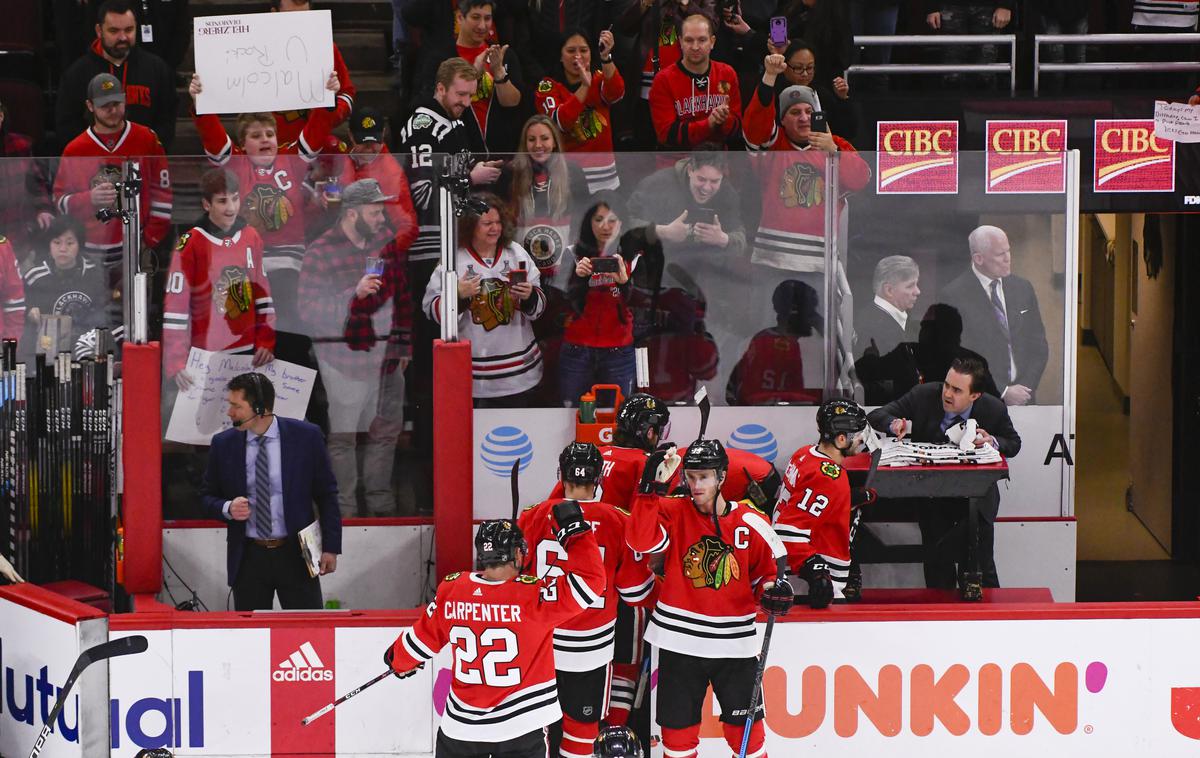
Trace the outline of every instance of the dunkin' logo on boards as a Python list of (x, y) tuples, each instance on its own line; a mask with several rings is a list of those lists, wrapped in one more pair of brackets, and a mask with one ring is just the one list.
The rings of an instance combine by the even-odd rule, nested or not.
[(1048, 121), (1034, 120), (989, 120), (986, 124), (986, 193), (1065, 193), (1067, 124), (1065, 120)]
[(1137, 120), (1096, 120), (1094, 124), (1094, 177), (1093, 188), (1095, 192), (1173, 192), (1175, 188), (1175, 142), (1155, 137), (1153, 119)]
[[(1021, 662), (1006, 666), (989, 663), (974, 668), (960, 663), (936, 668), (923, 663), (906, 668), (890, 664), (869, 670), (845, 664), (830, 670), (818, 665), (806, 666), (797, 677), (780, 667), (768, 666), (762, 684), (767, 727), (782, 739), (803, 739), (831, 726), (837, 737), (850, 738), (863, 731), (890, 737), (906, 734), (922, 738), (940, 730), (955, 736), (994, 736), (1004, 733), (1021, 736), (1050, 731), (1058, 734), (1093, 733), (1094, 725), (1080, 722), (1081, 703), (1087, 696), (1102, 693), (1108, 681), (1108, 666), (1095, 660), (1081, 666), (1067, 660), (1049, 669)], [(722, 737), (722, 728), (713, 712), (710, 692), (703, 711), (702, 737)], [(1179, 726), (1184, 717), (1176, 720), (1176, 730), (1186, 734)]]
[(958, 191), (958, 152), (959, 126), (956, 121), (880, 121), (877, 126), (877, 192), (884, 194), (953, 194)]

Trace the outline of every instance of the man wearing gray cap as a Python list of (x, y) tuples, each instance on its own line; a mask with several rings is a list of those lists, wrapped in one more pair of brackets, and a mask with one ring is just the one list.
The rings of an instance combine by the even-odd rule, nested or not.
[(358, 434), (366, 433), (362, 464), (366, 507), (370, 515), (383, 516), (395, 513), (395, 500), (391, 484), (395, 447), (403, 425), (404, 373), (411, 355), (411, 306), (402, 251), (387, 223), (385, 205), (396, 198), (385, 194), (376, 179), (361, 179), (344, 188), (338, 218), (328, 231), (308, 246), (299, 280), (299, 301), (316, 349), (318, 366), (329, 395), (330, 434), (328, 448), (339, 491), (339, 503), (343, 516), (358, 516)]

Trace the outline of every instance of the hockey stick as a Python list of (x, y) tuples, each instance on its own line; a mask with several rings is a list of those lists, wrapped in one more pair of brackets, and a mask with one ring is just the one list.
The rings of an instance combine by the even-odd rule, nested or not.
[(393, 675), (393, 671), (389, 669), (332, 702), (324, 706), (305, 718), (301, 720), (301, 725), (305, 726), (333, 710), (337, 706), (353, 697), (387, 677)]
[(871, 453), (870, 459), (870, 463), (865, 481), (863, 487), (865, 489), (869, 489), (878, 469), (882, 454), (882, 448), (878, 448)]
[(774, 624), (776, 618), (774, 614), (768, 614), (763, 642), (758, 661), (752, 693), (738, 758), (746, 758), (749, 740), (753, 725), (755, 712), (759, 704), (761, 693), (761, 688)]
[(37, 758), (43, 748), (54, 723), (65, 704), (66, 697), (77, 679), (88, 666), (98, 661), (120, 656), (144, 652), (148, 647), (147, 637), (140, 635), (132, 635), (100, 644), (83, 651), (77, 659), (63, 687), (59, 692), (57, 699), (31, 751), (29, 758)]
[(706, 388), (702, 386), (695, 396), (695, 399), (700, 412), (700, 425), (697, 439), (703, 439), (706, 432), (711, 409), (711, 405)]
[(510, 475), (510, 482), (512, 505), (512, 521), (516, 522), (519, 515), (519, 472), (521, 461), (519, 458), (514, 463)]

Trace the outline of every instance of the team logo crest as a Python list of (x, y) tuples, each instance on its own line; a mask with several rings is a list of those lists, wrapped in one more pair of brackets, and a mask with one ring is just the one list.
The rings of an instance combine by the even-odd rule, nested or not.
[(268, 231), (277, 231), (282, 228), (295, 213), (294, 207), (283, 191), (274, 186), (266, 184), (257, 184), (246, 197), (246, 201), (250, 224), (257, 229)]
[(593, 108), (588, 106), (580, 115), (567, 135), (570, 141), (577, 143), (583, 143), (600, 135), (608, 124), (607, 120)]
[(821, 463), (820, 472), (832, 479), (837, 479), (841, 473), (840, 467), (829, 461)]
[(728, 94), (731, 88), (729, 82), (723, 81), (717, 84), (717, 88), (718, 92), (722, 94)]
[(253, 296), (251, 283), (244, 270), (234, 266), (225, 266), (222, 271), (213, 289), (214, 302), (219, 312), (231, 320), (237, 319), (251, 311), (253, 306)]
[(523, 245), (531, 254), (539, 270), (553, 269), (558, 264), (562, 256), (564, 248), (563, 236), (557, 228), (546, 225), (536, 225), (529, 229), (524, 236)]
[(491, 331), (500, 326), (506, 325), (511, 322), (514, 312), (514, 301), (509, 295), (507, 283), (498, 279), (490, 278), (482, 281), (480, 292), (471, 299), (469, 307), (473, 323), (483, 326), (486, 331)]
[(478, 87), (471, 100), (473, 103), (490, 98), (494, 93), (495, 87), (494, 80), (490, 72), (485, 71), (480, 78)]
[(548, 93), (553, 89), (553, 83), (548, 79), (543, 79), (539, 84), (537, 90), (538, 92), (543, 94)]
[(52, 314), (70, 316), (73, 321), (79, 321), (93, 305), (92, 297), (81, 291), (73, 290), (61, 294), (55, 301), (52, 307)]
[[(100, 185), (107, 183), (115, 185), (121, 181), (121, 167), (114, 165), (103, 165), (99, 167), (89, 183), (90, 188), (94, 188)], [(106, 207), (116, 209), (116, 200)]]
[(413, 117), (412, 125), (414, 129), (423, 129), (429, 127), (433, 122), (432, 117), (424, 113), (419, 113)]
[(462, 572), (454, 572), (449, 574), (445, 577), (445, 581), (454, 581), (460, 576)]
[(793, 208), (797, 207), (808, 208), (817, 206), (821, 204), (824, 192), (824, 176), (813, 165), (798, 162), (793, 164), (785, 171), (779, 188), (780, 196), (786, 208)]
[(362, 119), (361, 124), (362, 129), (371, 129), (375, 127), (376, 123), (374, 119), (369, 116), (367, 116)]
[(100, 86), (102, 90), (107, 91), (114, 89), (115, 84), (112, 80), (106, 80), (101, 82)]
[(695, 588), (708, 588), (720, 590), (731, 582), (740, 578), (740, 567), (731, 547), (715, 536), (704, 536), (687, 550), (683, 560), (683, 575), (690, 580)]

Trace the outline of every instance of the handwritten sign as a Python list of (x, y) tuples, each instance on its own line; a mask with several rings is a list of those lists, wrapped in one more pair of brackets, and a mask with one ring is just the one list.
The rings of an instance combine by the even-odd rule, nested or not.
[(288, 111), (333, 106), (335, 95), (324, 88), (333, 67), (333, 48), (330, 11), (317, 11), (206, 16), (194, 18), (194, 41), (196, 68), (204, 88), (196, 102), (196, 113), (236, 114), (253, 111)]
[(166, 439), (187, 444), (209, 445), (213, 435), (231, 427), (232, 423), (227, 416), (226, 385), (234, 376), (255, 370), (271, 381), (276, 393), (274, 411), (276, 415), (300, 419), (304, 417), (315, 380), (317, 371), (282, 360), (275, 360), (257, 369), (252, 369), (252, 355), (232, 355), (207, 351), (192, 346), (185, 369), (195, 381), (192, 386), (178, 395), (168, 425)]
[(1161, 139), (1185, 143), (1195, 143), (1200, 142), (1200, 106), (1191, 106), (1184, 103), (1174, 103), (1156, 100), (1154, 114), (1154, 135)]

